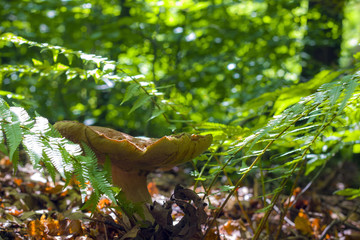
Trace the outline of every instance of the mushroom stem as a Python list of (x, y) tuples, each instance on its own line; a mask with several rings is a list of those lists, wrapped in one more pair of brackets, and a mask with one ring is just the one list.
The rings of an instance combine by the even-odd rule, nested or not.
[[(143, 203), (143, 211), (145, 219), (153, 223), (154, 219), (148, 209), (145, 203), (151, 203), (152, 201), (151, 196), (148, 191), (147, 186), (147, 178), (148, 171), (125, 171), (113, 164), (112, 169), (112, 178), (114, 184), (121, 188), (125, 195), (127, 199), (133, 202), (139, 202)], [(134, 216), (140, 220), (142, 219), (140, 217)]]
[(115, 164), (112, 167), (112, 175), (113, 183), (121, 188), (124, 193), (127, 199), (133, 202), (151, 203), (152, 200), (147, 188), (147, 182), (146, 180), (147, 172), (143, 171), (125, 171), (119, 168)]

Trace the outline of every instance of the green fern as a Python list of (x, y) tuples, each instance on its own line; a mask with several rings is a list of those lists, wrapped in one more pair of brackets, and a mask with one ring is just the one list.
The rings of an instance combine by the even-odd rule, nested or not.
[[(222, 173), (227, 174), (227, 166), (237, 166), (239, 177), (227, 198), (215, 215), (215, 219), (230, 197), (240, 185), (249, 173), (260, 169), (263, 174), (276, 174), (262, 185), (271, 183), (280, 186), (268, 193), (263, 189), (264, 195), (273, 195), (272, 203), (265, 209), (266, 214), (263, 221), (267, 218), (278, 198), (290, 179), (297, 175), (301, 174), (301, 170), (307, 167), (306, 175), (327, 163), (325, 160), (304, 165), (312, 151), (319, 151), (314, 143), (323, 142), (322, 137), (327, 136), (331, 130), (330, 126), (335, 125), (337, 121), (345, 121), (344, 112), (348, 106), (356, 105), (359, 97), (359, 79), (358, 75), (341, 76), (343, 71), (333, 73), (329, 72), (320, 76), (324, 83), (317, 90), (311, 90), (315, 93), (302, 97), (302, 93), (295, 94), (298, 86), (266, 94), (257, 100), (263, 103), (270, 100), (278, 103), (273, 111), (276, 115), (265, 124), (253, 132), (239, 132), (233, 135), (231, 129), (239, 126), (228, 126), (213, 124), (215, 128), (211, 131), (231, 140), (232, 144), (227, 145), (227, 152), (231, 154), (223, 158), (223, 165), (216, 168), (215, 175), (209, 185), (208, 192)], [(287, 102), (285, 106), (280, 104), (281, 99), (277, 97), (281, 91), (294, 94), (293, 98), (299, 97), (297, 101)], [(266, 162), (265, 154), (279, 153)], [(318, 87), (319, 76), (316, 76), (313, 85)], [(261, 232), (264, 222), (259, 225), (256, 236)], [(327, 154), (328, 158), (332, 156), (339, 147)], [(251, 105), (244, 109), (245, 112), (250, 112)], [(260, 162), (266, 167), (256, 168)], [(243, 163), (250, 161), (250, 165)], [(296, 180), (292, 187), (296, 186)], [(241, 122), (240, 119), (234, 122)], [(236, 139), (241, 139), (239, 143)]]
[[(144, 106), (148, 106), (151, 101), (155, 107), (154, 112), (149, 119), (149, 121), (161, 115), (168, 121), (164, 108), (172, 104), (170, 100), (164, 101), (163, 96), (164, 94), (156, 87), (155, 83), (147, 79), (142, 75), (136, 75), (130, 76), (123, 70), (117, 68), (117, 63), (104, 57), (72, 50), (60, 46), (56, 46), (45, 43), (40, 43), (28, 40), (22, 37), (9, 33), (3, 33), (0, 38), (0, 42), (7, 44), (11, 43), (18, 47), (22, 45), (39, 48), (41, 52), (47, 51), (52, 53), (54, 63), (52, 64), (45, 60), (41, 61), (37, 59), (32, 59), (34, 66), (20, 65), (6, 65), (0, 66), (0, 74), (21, 73), (22, 76), (29, 75), (27, 76), (40, 75), (39, 79), (46, 77), (51, 77), (51, 79), (55, 79), (61, 75), (65, 75), (68, 82), (74, 79), (86, 80), (92, 78), (96, 84), (105, 84), (112, 87), (117, 83), (125, 83), (129, 85), (124, 96), (123, 103), (135, 98), (130, 113)], [(74, 57), (80, 59), (85, 66), (82, 68), (71, 66)], [(57, 62), (59, 54), (65, 57), (68, 61), (68, 65)], [(21, 95), (8, 92), (6, 94), (19, 99), (24, 99), (25, 97)]]
[(34, 167), (39, 168), (40, 164), (44, 164), (53, 181), (55, 181), (57, 171), (64, 179), (68, 185), (74, 174), (79, 181), (83, 200), (85, 200), (86, 189), (87, 187), (86, 183), (90, 182), (92, 187), (95, 189), (89, 203), (84, 206), (90, 205), (95, 207), (101, 196), (105, 195), (114, 202), (116, 201), (112, 187), (109, 181), (108, 171), (102, 170), (98, 167), (96, 156), (91, 149), (84, 145), (85, 153), (84, 157), (80, 146), (69, 141), (64, 138), (49, 124), (47, 119), (39, 116), (32, 119), (24, 109), (20, 107), (10, 107), (4, 100), (0, 98), (0, 139), (2, 144), (4, 139), (6, 139), (6, 144), (9, 149), (9, 154), (10, 158), (13, 162), (15, 169), (17, 162), (17, 154), (20, 144), (24, 145), (24, 150), (29, 156), (30, 160)]

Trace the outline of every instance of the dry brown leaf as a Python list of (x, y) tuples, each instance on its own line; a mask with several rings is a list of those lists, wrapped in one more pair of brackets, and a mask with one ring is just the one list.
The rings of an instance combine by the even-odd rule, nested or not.
[(217, 233), (216, 234), (216, 229), (213, 228), (209, 230), (207, 234), (204, 238), (204, 240), (219, 240), (219, 237)]
[(45, 187), (44, 192), (52, 194), (57, 194), (62, 192), (63, 191), (63, 187), (65, 186), (58, 184), (54, 187), (50, 186)]
[(63, 235), (61, 234), (60, 233), (60, 225), (58, 220), (54, 220), (54, 219), (49, 218), (45, 220), (44, 219), (43, 224), (45, 228), (44, 233), (47, 235), (56, 236)]

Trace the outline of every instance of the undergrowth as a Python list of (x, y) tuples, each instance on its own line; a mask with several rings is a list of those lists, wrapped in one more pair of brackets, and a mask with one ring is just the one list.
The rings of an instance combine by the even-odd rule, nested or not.
[[(228, 201), (250, 176), (260, 176), (261, 188), (261, 198), (263, 199), (265, 216), (254, 231), (254, 239), (259, 238), (270, 213), (284, 191), (292, 192), (303, 176), (309, 177), (313, 183), (330, 160), (343, 149), (347, 149), (353, 154), (360, 152), (359, 99), (360, 93), (358, 64), (354, 69), (333, 71), (325, 69), (308, 82), (266, 93), (242, 106), (236, 108), (234, 120), (228, 124), (209, 122), (191, 122), (191, 130), (213, 135), (214, 142), (209, 152), (193, 161), (194, 169), (192, 173), (196, 182), (195, 186), (202, 183), (206, 197), (223, 176), (227, 176), (229, 181), (221, 190), (228, 191), (227, 197), (221, 206), (212, 206), (215, 211), (206, 229), (210, 229)], [(26, 151), (35, 169), (44, 166), (54, 180), (57, 173), (68, 183), (74, 175), (80, 183), (84, 199), (86, 183), (89, 181), (94, 189), (93, 196), (86, 204), (94, 206), (103, 194), (115, 202), (116, 193), (109, 182), (108, 171), (98, 167), (95, 155), (90, 149), (85, 147), (85, 156), (80, 146), (65, 139), (51, 126), (46, 118), (36, 115), (30, 116), (21, 103), (26, 100), (19, 94), (1, 90), (0, 109), (0, 150), (10, 156), (16, 170), (18, 162), (20, 145)], [(33, 65), (0, 65), (0, 75), (6, 76), (12, 73), (20, 73), (22, 77), (27, 75), (38, 76), (40, 82), (54, 75), (65, 74), (69, 85), (74, 81), (94, 81), (96, 85), (126, 83), (127, 87), (122, 102), (132, 101), (131, 113), (151, 103), (154, 107), (150, 120), (161, 116), (169, 123), (182, 121), (187, 122), (186, 115), (173, 104), (173, 99), (167, 99), (166, 95), (153, 82), (146, 80), (140, 75), (129, 76), (114, 62), (102, 57), (47, 44), (34, 42), (9, 34), (4, 34), (0, 39), (0, 47), (12, 44), (17, 47), (24, 45), (53, 53), (53, 63), (33, 59)], [(360, 189), (346, 189), (337, 193), (354, 198), (360, 196)], [(82, 68), (70, 66), (75, 57), (83, 62)], [(68, 60), (68, 65), (56, 61), (60, 55)], [(175, 112), (182, 117), (180, 121), (169, 117)], [(12, 99), (17, 99), (17, 106), (8, 106)], [(270, 204), (266, 204), (265, 197), (270, 197)]]

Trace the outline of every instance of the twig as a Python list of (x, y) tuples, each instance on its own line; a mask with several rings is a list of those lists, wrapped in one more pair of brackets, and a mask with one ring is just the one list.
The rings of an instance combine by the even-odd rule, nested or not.
[(341, 223), (341, 221), (337, 219), (334, 220), (326, 227), (322, 233), (319, 238), (321, 240), (325, 238), (328, 231), (335, 225), (339, 223)]
[[(352, 213), (356, 212), (357, 210), (360, 206), (358, 205), (356, 205), (352, 211), (347, 215), (345, 219), (341, 220), (335, 219), (326, 227), (320, 236), (319, 240), (320, 239), (321, 240), (325, 238), (327, 233), (335, 224), (339, 224), (339, 223), (343, 224), (348, 227), (351, 228), (357, 227), (350, 225), (352, 224), (346, 223), (346, 222), (349, 217), (351, 214)], [(359, 231), (360, 229), (355, 229)]]
[[(295, 226), (295, 223), (291, 221), (288, 217), (285, 216), (284, 219), (289, 225), (294, 226)], [(273, 206), (275, 207), (273, 207), (276, 212), (280, 214), (282, 213), (280, 209), (275, 205)], [(270, 199), (266, 199), (266, 202), (270, 204), (271, 204), (271, 200)]]

